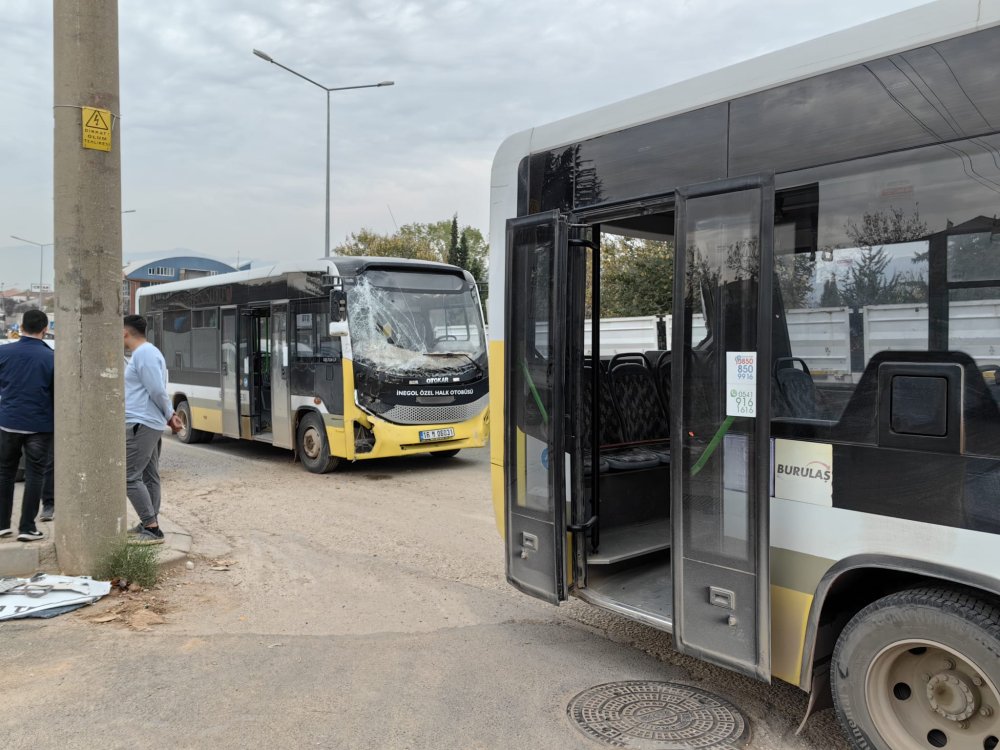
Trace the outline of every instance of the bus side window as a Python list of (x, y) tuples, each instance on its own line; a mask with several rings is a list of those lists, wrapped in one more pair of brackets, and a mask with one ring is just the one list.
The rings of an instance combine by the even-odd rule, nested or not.
[(330, 337), (329, 332), (330, 317), (324, 300), (302, 302), (298, 307), (295, 317), (295, 343), (294, 352), (297, 360), (307, 362), (339, 360), (341, 356), (341, 342), (339, 337)]

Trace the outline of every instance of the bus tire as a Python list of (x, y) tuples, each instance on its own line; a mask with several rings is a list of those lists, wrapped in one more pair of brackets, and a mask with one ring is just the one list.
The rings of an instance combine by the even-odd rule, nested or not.
[(207, 442), (206, 438), (210, 439), (213, 434), (192, 428), (192, 416), (189, 404), (186, 400), (178, 402), (175, 411), (181, 422), (181, 428), (176, 434), (177, 438), (183, 443), (188, 444)]
[(303, 466), (312, 473), (323, 474), (332, 471), (338, 467), (340, 459), (330, 454), (330, 448), (325, 425), (321, 417), (312, 411), (303, 416), (299, 423), (297, 431), (297, 448)]
[(1000, 608), (997, 603), (968, 589), (928, 587), (901, 591), (875, 601), (856, 614), (845, 627), (836, 644), (831, 671), (831, 686), (837, 715), (853, 747), (866, 750), (906, 750), (931, 747), (946, 747), (960, 750), (998, 747), (1000, 740)]
[(448, 449), (450, 450), (436, 451), (429, 454), (433, 457), (441, 459), (447, 458), (451, 458), (457, 455), (460, 451), (460, 449)]

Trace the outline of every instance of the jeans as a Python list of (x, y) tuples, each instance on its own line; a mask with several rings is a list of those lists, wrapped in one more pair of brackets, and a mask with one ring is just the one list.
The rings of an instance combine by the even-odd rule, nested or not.
[(128, 498), (144, 526), (156, 523), (160, 507), (160, 479), (158, 470), (159, 444), (162, 437), (162, 431), (140, 424), (126, 424), (126, 490)]
[(47, 476), (51, 476), (53, 455), (53, 433), (13, 433), (0, 430), (0, 529), (10, 528), (16, 472), (23, 452), (25, 460), (25, 483), (19, 525), (19, 533), (36, 531), (35, 521)]

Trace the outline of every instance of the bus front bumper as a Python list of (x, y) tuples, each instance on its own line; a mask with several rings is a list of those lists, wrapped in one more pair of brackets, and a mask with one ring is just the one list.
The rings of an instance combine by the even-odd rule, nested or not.
[[(391, 457), (415, 453), (430, 453), (482, 447), (486, 445), (489, 434), (489, 408), (472, 418), (462, 422), (442, 424), (403, 425), (388, 422), (365, 413), (358, 423), (370, 431), (374, 437), (374, 444), (370, 451), (360, 453), (356, 449), (352, 458), (356, 460)], [(454, 434), (444, 439), (421, 440), (421, 434), (440, 430), (454, 430)]]

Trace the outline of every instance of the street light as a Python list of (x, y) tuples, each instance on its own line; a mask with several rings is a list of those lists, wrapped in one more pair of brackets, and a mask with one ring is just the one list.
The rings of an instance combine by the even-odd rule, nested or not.
[(44, 311), (44, 307), (42, 299), (43, 291), (43, 286), (44, 248), (45, 246), (54, 245), (54, 243), (40, 243), (17, 236), (13, 235), (10, 235), (11, 238), (24, 242), (38, 246), (40, 249), (40, 266), (39, 289), (39, 301), (38, 305), (40, 310)]
[(267, 62), (274, 64), (300, 78), (326, 91), (327, 110), (326, 157), (326, 200), (325, 223), (325, 238), (324, 257), (330, 257), (330, 93), (336, 91), (393, 86), (395, 81), (384, 81), (372, 84), (337, 87), (327, 87), (278, 62), (264, 52), (253, 48), (253, 54)]

